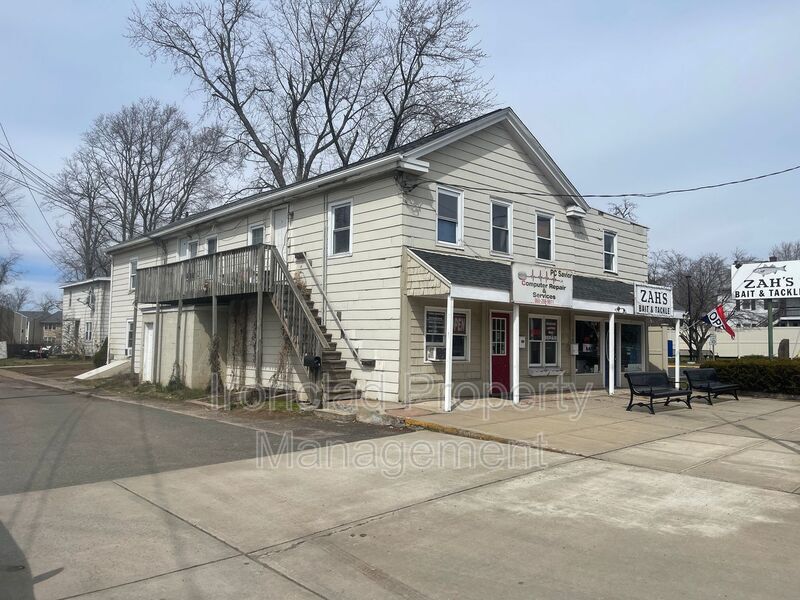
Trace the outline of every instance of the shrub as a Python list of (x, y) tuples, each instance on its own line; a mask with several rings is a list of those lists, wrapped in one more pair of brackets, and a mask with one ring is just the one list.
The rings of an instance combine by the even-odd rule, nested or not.
[(94, 367), (98, 368), (106, 364), (107, 360), (108, 338), (105, 338), (103, 343), (98, 351), (94, 354), (93, 359)]
[(763, 357), (755, 357), (729, 360), (706, 361), (702, 363), (700, 367), (709, 368), (715, 368), (721, 381), (739, 384), (742, 390), (795, 395), (800, 395), (800, 359), (770, 359)]

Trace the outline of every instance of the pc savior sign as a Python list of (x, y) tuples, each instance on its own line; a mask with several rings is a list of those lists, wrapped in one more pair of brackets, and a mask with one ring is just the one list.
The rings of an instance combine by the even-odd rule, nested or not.
[(767, 299), (800, 298), (800, 261), (767, 261), (767, 262), (743, 264), (738, 268), (734, 265), (731, 269), (731, 278), (733, 300), (752, 299)]
[(634, 287), (634, 314), (660, 318), (673, 318), (673, 293), (671, 288), (646, 284), (640, 284), (636, 283)]
[(528, 305), (556, 307), (571, 307), (573, 303), (573, 272), (551, 266), (535, 266), (518, 263), (512, 263), (512, 298), (514, 303)]

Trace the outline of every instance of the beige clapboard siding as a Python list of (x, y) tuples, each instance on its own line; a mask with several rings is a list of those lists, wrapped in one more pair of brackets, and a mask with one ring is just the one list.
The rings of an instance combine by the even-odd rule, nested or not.
[[(535, 262), (535, 214), (540, 212), (554, 215), (556, 222), (555, 246), (556, 264), (588, 275), (617, 277), (624, 280), (643, 280), (646, 275), (647, 229), (591, 210), (583, 222), (573, 223), (565, 217), (566, 202), (555, 197), (532, 197), (509, 193), (464, 190), (464, 248), (456, 249), (437, 245), (435, 241), (435, 184), (422, 184), (407, 196), (411, 204), (404, 209), (406, 242), (409, 246), (504, 261), (504, 257), (490, 253), (489, 225), (491, 198), (513, 202), (513, 222), (512, 229), (514, 261)], [(431, 165), (427, 178), (455, 188), (477, 187), (550, 193), (556, 192), (503, 126), (497, 125), (432, 153), (424, 157)], [(618, 234), (618, 275), (608, 275), (603, 272), (602, 235), (605, 228)]]

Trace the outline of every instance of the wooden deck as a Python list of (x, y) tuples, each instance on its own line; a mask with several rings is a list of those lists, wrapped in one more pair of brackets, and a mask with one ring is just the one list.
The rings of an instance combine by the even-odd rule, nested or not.
[(254, 293), (258, 291), (268, 291), (270, 277), (266, 274), (270, 253), (267, 246), (256, 245), (193, 258), (160, 266), (137, 269), (137, 301), (142, 304), (158, 303), (209, 298), (215, 293), (218, 297)]

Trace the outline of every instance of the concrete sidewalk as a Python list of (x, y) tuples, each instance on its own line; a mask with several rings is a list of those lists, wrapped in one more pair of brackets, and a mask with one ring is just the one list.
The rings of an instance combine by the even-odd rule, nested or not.
[(694, 475), (796, 493), (800, 491), (800, 401), (745, 397), (738, 401), (719, 397), (712, 407), (699, 399), (692, 402), (691, 410), (681, 403), (657, 407), (655, 416), (639, 406), (626, 412), (627, 396), (620, 394), (612, 397), (603, 392), (591, 392), (586, 394), (545, 395), (533, 400), (523, 400), (516, 406), (506, 400), (491, 398), (462, 401), (451, 413), (443, 413), (436, 402), (415, 404), (406, 408), (387, 411), (395, 415), (405, 414), (406, 425), (467, 437), (537, 447), (557, 452)]

